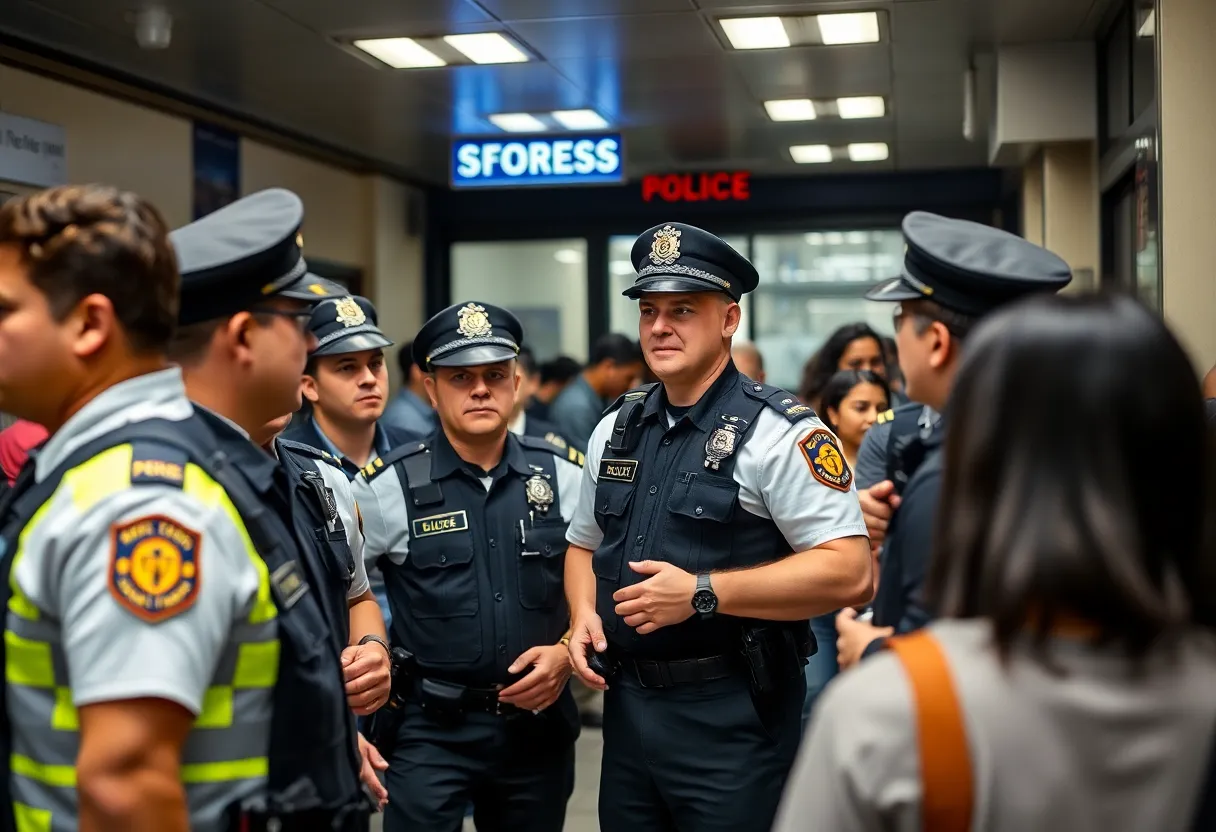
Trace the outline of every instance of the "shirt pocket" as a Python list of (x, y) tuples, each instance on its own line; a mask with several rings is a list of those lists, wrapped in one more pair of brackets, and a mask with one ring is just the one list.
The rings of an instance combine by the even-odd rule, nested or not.
[(538, 521), (526, 532), (525, 541), (521, 543), (518, 564), (519, 595), (521, 605), (528, 610), (550, 610), (560, 605), (563, 595), (564, 560), (568, 545), (566, 538), (568, 524), (559, 518)]
[(667, 502), (667, 516), (662, 539), (664, 559), (689, 572), (703, 571), (723, 567), (729, 560), (731, 545), (730, 524), (734, 518), (738, 495), (738, 485), (733, 479), (697, 472), (680, 472)]

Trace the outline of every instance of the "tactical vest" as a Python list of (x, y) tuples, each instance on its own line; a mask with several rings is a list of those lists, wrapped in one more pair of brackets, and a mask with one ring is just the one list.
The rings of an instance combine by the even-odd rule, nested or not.
[(927, 442), (936, 430), (937, 423), (932, 409), (918, 403), (911, 402), (889, 411), (891, 427), (889, 432), (886, 455), (887, 467), (887, 478), (894, 484), (896, 493), (901, 494), (912, 476), (923, 462), (928, 448)]
[[(279, 518), (262, 504), (241, 474), (218, 449), (217, 440), (198, 416), (186, 422), (151, 420), (130, 425), (88, 443), (68, 456), (42, 483), (34, 482), (34, 460), (28, 462), (18, 483), (0, 503), (0, 536), (12, 556), (0, 560), (0, 601), (7, 614), (4, 654), (7, 680), (0, 693), (3, 746), (0, 750), (0, 784), (11, 807), (18, 773), (26, 784), (30, 774), (54, 774), (41, 780), (44, 787), (74, 789), (74, 752), (66, 765), (30, 770), (24, 755), (15, 754), (9, 720), (14, 695), (26, 695), (31, 679), (13, 679), (14, 646), (26, 646), (16, 629), (37, 622), (38, 611), (13, 592), (10, 580), (14, 559), (20, 555), (21, 534), (66, 477), (106, 454), (123, 454), (133, 462), (152, 460), (198, 469), (202, 482), (220, 488), (251, 541), (263, 587), (247, 626), (253, 625), (232, 658), (231, 678), (217, 674), (207, 698), (216, 705), (215, 692), (228, 695), (234, 708), (240, 705), (238, 685), (272, 687), (269, 739), (255, 758), (243, 751), (250, 738), (222, 733), (225, 717), (231, 725), (231, 708), (223, 702), (210, 713), (206, 702), (185, 747), (182, 774), (188, 795), (196, 788), (202, 799), (230, 801), (248, 810), (287, 815), (313, 810), (361, 811), (365, 800), (358, 778), (358, 754), (346, 700), (341, 666), (311, 580), (306, 575), (324, 568)], [(62, 720), (76, 717), (70, 706), (70, 680), (56, 668), (54, 679), (38, 680), (55, 688), (57, 705), (48, 733), (68, 727)], [(1, 829), (40, 829), (51, 822), (20, 806), (0, 813)], [(185, 486), (185, 479), (133, 476), (129, 488), (140, 488), (142, 482)], [(210, 762), (190, 766), (194, 748)], [(46, 751), (65, 750), (63, 733)], [(230, 747), (228, 762), (214, 760)], [(276, 642), (274, 651), (266, 647), (268, 638)], [(61, 698), (67, 703), (61, 715), (58, 705)], [(75, 732), (67, 742), (75, 748)]]
[[(690, 573), (751, 567), (778, 560), (793, 553), (774, 521), (750, 513), (739, 506), (739, 486), (733, 476), (738, 454), (764, 408), (771, 408), (793, 424), (816, 414), (788, 392), (747, 379), (732, 368), (709, 390), (711, 422), (704, 431), (686, 417), (668, 430), (666, 413), (660, 411), (655, 419), (642, 421), (647, 405), (662, 392), (659, 385), (650, 385), (626, 394), (615, 406), (617, 415), (597, 473), (594, 514), (604, 536), (591, 561), (597, 584), (596, 605), (609, 643), (619, 650), (638, 657), (664, 660), (714, 656), (737, 651), (742, 628), (756, 622), (717, 613), (704, 621), (698, 616), (641, 637), (615, 613), (614, 593), (621, 588), (648, 579), (629, 568), (629, 561), (654, 560), (667, 561)], [(803, 634), (807, 624), (790, 625)]]
[[(394, 468), (406, 494), (404, 510), (410, 526), (408, 554), (400, 566), (381, 556), (378, 565), (383, 573), (392, 616), (392, 641), (413, 654), (422, 673), (463, 685), (488, 686), (514, 680), (506, 668), (529, 647), (557, 644), (570, 621), (563, 590), (567, 523), (562, 517), (555, 457), (568, 455), (545, 440), (510, 436), (522, 446), (530, 471), (526, 477), (511, 469), (483, 498), (471, 501), (467, 491), (483, 487), (461, 474), (436, 482), (431, 475), (432, 456), (428, 442), (399, 448), (365, 468), (363, 476), (371, 480)], [(495, 516), (512, 518), (511, 523), (488, 528), (487, 514), (492, 503)], [(458, 476), (467, 481), (458, 484), (449, 481)]]

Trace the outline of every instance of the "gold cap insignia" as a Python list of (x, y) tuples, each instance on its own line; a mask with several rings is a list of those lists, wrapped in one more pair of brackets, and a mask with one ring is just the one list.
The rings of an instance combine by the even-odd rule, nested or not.
[(679, 246), (682, 232), (670, 226), (664, 226), (663, 228), (655, 232), (651, 250), (651, 263), (660, 266), (672, 265), (681, 255)]
[(304, 246), (304, 239), (301, 233), (297, 233), (295, 240), (297, 247), (302, 250)]
[(457, 327), (459, 334), (467, 338), (476, 338), (489, 336), (492, 332), (492, 327), (484, 307), (474, 303), (469, 303), (457, 312), (459, 323)]
[(336, 309), (336, 320), (346, 327), (358, 326), (366, 323), (366, 316), (363, 310), (351, 295), (337, 301), (335, 305)]

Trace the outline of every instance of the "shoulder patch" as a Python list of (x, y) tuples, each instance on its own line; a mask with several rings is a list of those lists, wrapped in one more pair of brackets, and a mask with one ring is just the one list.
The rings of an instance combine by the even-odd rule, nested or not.
[(794, 394), (779, 388), (745, 379), (742, 383), (742, 388), (745, 394), (754, 399), (763, 401), (769, 408), (778, 412), (790, 422), (794, 423), (816, 415), (814, 410), (800, 401)]
[(567, 449), (568, 443), (564, 438), (553, 432), (547, 432), (543, 438), (554, 445), (563, 450)]
[(361, 469), (359, 474), (368, 482), (390, 468), (396, 462), (427, 450), (428, 446), (426, 442), (417, 441), (398, 446), (382, 456), (378, 456)]
[(877, 415), (876, 420), (876, 424), (882, 424), (891, 421), (894, 417), (894, 409), (889, 409)]
[(574, 447), (568, 447), (567, 460), (581, 467), (583, 467), (585, 463), (585, 454)]
[(806, 461), (814, 478), (823, 484), (838, 491), (848, 492), (853, 482), (853, 475), (836, 444), (836, 440), (828, 430), (821, 428), (814, 428), (798, 442), (798, 446)]
[(614, 401), (609, 407), (604, 410), (602, 415), (606, 415), (618, 409), (626, 402), (645, 398), (653, 390), (659, 386), (657, 382), (644, 385), (627, 392)]
[(150, 515), (111, 526), (111, 546), (108, 574), (108, 589), (117, 602), (138, 618), (149, 623), (158, 623), (190, 610), (197, 598), (201, 579), (199, 552), (202, 535), (179, 522), (163, 515)]
[(173, 486), (179, 488), (183, 487), (185, 470), (189, 457), (183, 450), (158, 442), (146, 440), (136, 440), (131, 443), (132, 457), (130, 480), (131, 485), (158, 484)]
[(292, 440), (279, 439), (279, 445), (295, 455), (325, 462), (336, 468), (342, 469), (341, 462), (333, 455), (328, 452), (303, 443)]

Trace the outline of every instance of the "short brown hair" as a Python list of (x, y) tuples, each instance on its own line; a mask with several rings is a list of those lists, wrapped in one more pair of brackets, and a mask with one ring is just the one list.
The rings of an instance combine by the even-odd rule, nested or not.
[(133, 349), (143, 353), (163, 352), (173, 335), (179, 307), (180, 277), (167, 225), (155, 207), (137, 195), (107, 185), (61, 186), (9, 201), (0, 208), (0, 243), (19, 246), (32, 283), (47, 297), (52, 315), (60, 321), (86, 296), (98, 293), (108, 298)]

